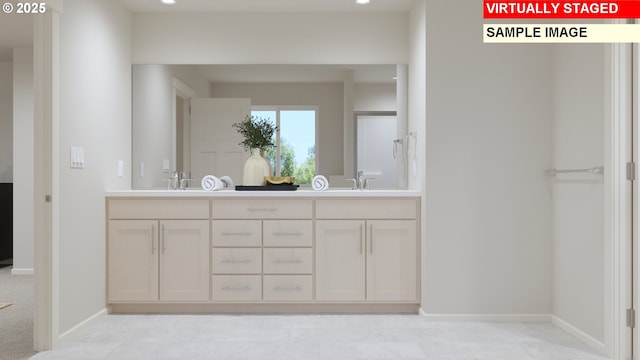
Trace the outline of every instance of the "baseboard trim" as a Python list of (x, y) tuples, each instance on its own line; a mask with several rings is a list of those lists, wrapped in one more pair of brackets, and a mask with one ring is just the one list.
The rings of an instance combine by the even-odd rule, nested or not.
[(286, 304), (264, 303), (237, 303), (233, 304), (215, 303), (200, 303), (184, 304), (160, 303), (119, 304), (115, 303), (109, 305), (109, 313), (114, 314), (418, 314), (418, 304), (314, 304), (292, 303)]
[(419, 315), (426, 320), (431, 321), (460, 322), (551, 322), (552, 315), (548, 314), (429, 314), (420, 309), (419, 311)]
[(567, 332), (595, 350), (604, 355), (606, 355), (606, 348), (603, 342), (601, 342), (564, 320), (552, 314), (551, 318), (551, 322), (558, 327)]
[(32, 268), (12, 268), (11, 273), (13, 275), (33, 275), (34, 273), (34, 269)]
[(75, 326), (59, 336), (59, 343), (77, 340), (77, 339), (80, 334), (82, 329), (88, 325), (100, 318), (107, 315), (107, 310), (108, 309), (104, 308)]
[(601, 354), (606, 355), (606, 348), (604, 343), (596, 339), (564, 320), (554, 315), (548, 314), (428, 314), (421, 307), (418, 314), (423, 318), (428, 321), (459, 322), (550, 322), (559, 328), (575, 337), (585, 344)]

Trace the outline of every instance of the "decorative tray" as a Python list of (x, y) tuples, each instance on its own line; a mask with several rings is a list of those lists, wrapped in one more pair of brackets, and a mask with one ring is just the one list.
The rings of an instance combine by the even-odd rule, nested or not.
[(235, 186), (235, 191), (294, 191), (298, 189), (299, 185), (295, 184), (281, 184), (279, 185), (273, 185), (251, 186), (247, 186), (239, 185)]

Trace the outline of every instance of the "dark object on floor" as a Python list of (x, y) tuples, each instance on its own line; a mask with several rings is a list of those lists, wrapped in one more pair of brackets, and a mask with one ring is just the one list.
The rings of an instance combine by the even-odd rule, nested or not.
[(1, 265), (0, 263), (0, 268), (8, 267), (14, 265), (11, 263), (5, 263), (7, 264), (2, 263)]
[(13, 258), (13, 183), (0, 183), (0, 261)]

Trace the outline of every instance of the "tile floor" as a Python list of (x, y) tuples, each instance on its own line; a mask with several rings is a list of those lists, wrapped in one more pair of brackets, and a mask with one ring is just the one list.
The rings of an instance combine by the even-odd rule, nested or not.
[(428, 322), (416, 315), (214, 315), (110, 315), (99, 319), (73, 341), (61, 345), (55, 350), (37, 354), (32, 360), (108, 360), (175, 360), (251, 360), (255, 359), (266, 360), (316, 360), (320, 359), (335, 360), (369, 359), (390, 360), (418, 359), (441, 360), (602, 360), (607, 359), (553, 325), (546, 323), (472, 323)]

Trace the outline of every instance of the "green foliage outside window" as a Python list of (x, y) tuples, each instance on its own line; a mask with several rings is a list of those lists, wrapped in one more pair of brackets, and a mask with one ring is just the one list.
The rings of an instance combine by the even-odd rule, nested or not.
[[(281, 165), (281, 176), (294, 176), (297, 184), (310, 184), (315, 174), (315, 146), (309, 149), (307, 158), (299, 167), (295, 162), (295, 150), (289, 145), (285, 139), (281, 139), (280, 143)], [(273, 166), (275, 176), (275, 168), (276, 148), (271, 148), (266, 151), (264, 156)]]

